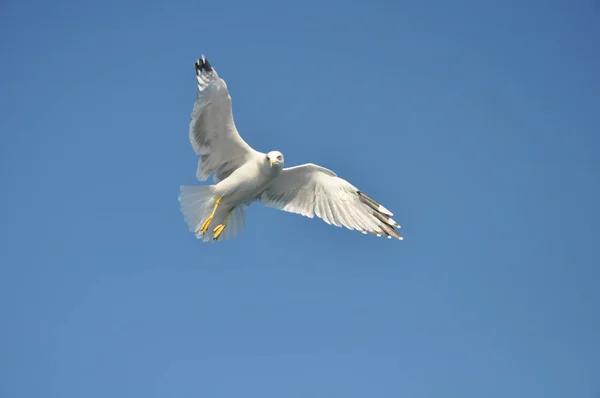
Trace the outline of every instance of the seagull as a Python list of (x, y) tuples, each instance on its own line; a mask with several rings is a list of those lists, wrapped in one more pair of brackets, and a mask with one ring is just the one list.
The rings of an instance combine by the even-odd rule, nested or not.
[(189, 128), (189, 136), (193, 149), (200, 156), (196, 174), (199, 181), (205, 181), (213, 173), (215, 185), (195, 186), (181, 186), (179, 199), (181, 211), (191, 232), (204, 242), (231, 239), (245, 227), (245, 208), (255, 202), (261, 202), (267, 206), (312, 218), (316, 215), (329, 224), (382, 237), (403, 239), (395, 229), (401, 226), (391, 218), (393, 213), (347, 181), (337, 176), (333, 171), (311, 163), (284, 168), (284, 156), (280, 151), (260, 152), (254, 149), (242, 139), (235, 125), (232, 112), (231, 97), (225, 81), (221, 79), (203, 54), (195, 63), (197, 90)]

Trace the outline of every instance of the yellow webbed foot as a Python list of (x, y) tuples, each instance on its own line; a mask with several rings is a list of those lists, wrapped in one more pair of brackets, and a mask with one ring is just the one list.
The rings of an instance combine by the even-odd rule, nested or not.
[(213, 229), (214, 240), (217, 240), (224, 230), (226, 226), (225, 224), (221, 224), (216, 227)]
[(213, 219), (213, 216), (209, 216), (206, 221), (202, 224), (200, 231), (203, 233), (206, 233), (207, 229), (208, 231), (209, 226)]
[(200, 230), (204, 235), (208, 229), (212, 221), (217, 209), (221, 203), (222, 197), (219, 197), (216, 201), (211, 214), (207, 219), (202, 225)]
[(223, 224), (221, 224), (214, 228), (213, 233), (213, 239), (216, 240), (218, 239), (224, 230), (226, 226), (230, 215), (233, 209), (231, 210), (229, 210), (225, 219), (223, 222)]

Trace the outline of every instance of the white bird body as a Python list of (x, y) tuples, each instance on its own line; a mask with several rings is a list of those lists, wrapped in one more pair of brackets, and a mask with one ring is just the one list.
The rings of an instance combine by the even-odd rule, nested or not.
[(263, 154), (248, 161), (235, 170), (226, 178), (215, 185), (215, 195), (224, 198), (220, 205), (230, 208), (240, 205), (249, 205), (258, 199), (265, 189), (281, 172), (281, 168), (277, 167), (270, 167), (265, 154)]
[(190, 140), (194, 149), (200, 158), (196, 175), (200, 181), (205, 181), (213, 172), (216, 184), (205, 186), (181, 186), (180, 200), (182, 213), (191, 230), (203, 241), (230, 239), (245, 226), (245, 207), (259, 200), (265, 205), (312, 218), (315, 215), (330, 224), (390, 238), (402, 239), (395, 229), (400, 227), (391, 217), (392, 213), (330, 170), (310, 163), (285, 169), (283, 154), (276, 150), (266, 154), (253, 149), (241, 138), (235, 126), (231, 109), (231, 99), (227, 86), (203, 56), (195, 63), (198, 90), (190, 125)]

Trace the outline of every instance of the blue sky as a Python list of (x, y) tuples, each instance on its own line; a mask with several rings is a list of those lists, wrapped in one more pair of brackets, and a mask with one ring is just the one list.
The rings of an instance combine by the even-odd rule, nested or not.
[[(600, 192), (600, 7), (591, 0), (555, 1), (310, 1), (116, 2), (7, 0), (0, 4), (0, 207), (0, 396), (9, 398), (182, 397), (462, 397), (597, 397), (600, 393), (600, 307), (598, 235)], [(202, 244), (189, 233), (178, 208), (179, 185), (195, 184), (196, 159), (187, 132), (195, 91), (193, 61), (204, 52), (231, 89), (236, 123), (244, 138), (258, 150), (281, 149), (288, 165), (313, 162), (332, 169), (393, 211), (406, 239), (402, 242), (379, 239), (257, 205), (248, 209), (246, 229), (233, 240), (214, 245)]]

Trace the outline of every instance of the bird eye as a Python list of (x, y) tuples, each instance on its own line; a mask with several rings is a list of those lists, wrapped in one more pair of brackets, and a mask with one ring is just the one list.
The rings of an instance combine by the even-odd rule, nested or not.
[(277, 155), (277, 160), (281, 161), (282, 160), (282, 156), (280, 154), (278, 157)]

